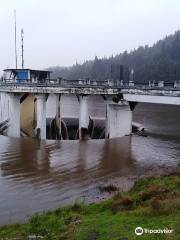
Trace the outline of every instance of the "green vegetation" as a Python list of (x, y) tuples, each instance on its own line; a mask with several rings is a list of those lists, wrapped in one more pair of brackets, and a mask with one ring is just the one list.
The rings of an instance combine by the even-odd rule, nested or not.
[[(144, 83), (144, 82), (148, 83), (149, 80), (156, 81), (173, 82), (180, 79), (180, 31), (178, 31), (174, 34), (166, 37), (162, 40), (159, 41), (152, 46), (141, 46), (129, 52), (125, 51), (124, 52), (108, 58), (99, 58), (96, 56), (94, 60), (85, 61), (84, 63), (80, 64), (76, 64), (70, 67), (59, 67), (59, 66), (48, 68), (53, 71), (52, 77), (62, 77), (66, 79), (78, 79), (87, 78), (99, 80), (111, 79), (119, 79), (119, 67), (117, 70), (115, 66), (121, 64), (125, 66), (123, 79), (126, 83), (129, 79), (129, 68), (134, 68), (134, 81), (137, 82)], [(113, 72), (111, 66), (114, 65)]]
[[(87, 240), (99, 240), (152, 239), (180, 239), (180, 176), (176, 175), (172, 175), (164, 177), (145, 179), (138, 182), (135, 185), (128, 193), (118, 193), (111, 199), (99, 203), (88, 205), (80, 204), (76, 203), (72, 206), (58, 209), (44, 214), (35, 215), (29, 220), (27, 224), (8, 225), (0, 228), (0, 239), (38, 239)], [(162, 229), (166, 228), (175, 230), (172, 234), (144, 234), (139, 237), (135, 235), (134, 230), (137, 226), (141, 226), (142, 228), (157, 229), (161, 228)]]

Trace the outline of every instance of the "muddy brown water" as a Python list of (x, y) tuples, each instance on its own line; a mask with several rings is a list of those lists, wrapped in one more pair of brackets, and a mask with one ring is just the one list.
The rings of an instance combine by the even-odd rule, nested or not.
[(180, 107), (176, 106), (147, 104), (138, 104), (134, 112), (134, 120), (143, 124), (146, 130), (148, 137), (134, 135), (117, 139), (105, 140), (90, 140), (85, 142), (73, 141), (39, 141), (31, 139), (16, 139), (0, 136), (0, 224), (15, 222), (23, 222), (31, 215), (36, 212), (46, 211), (63, 205), (71, 203), (82, 198), (88, 201), (95, 198), (98, 194), (98, 186), (114, 178), (125, 179), (123, 182), (131, 176), (144, 174), (145, 168), (150, 167), (160, 168), (162, 166), (175, 166), (180, 159)]

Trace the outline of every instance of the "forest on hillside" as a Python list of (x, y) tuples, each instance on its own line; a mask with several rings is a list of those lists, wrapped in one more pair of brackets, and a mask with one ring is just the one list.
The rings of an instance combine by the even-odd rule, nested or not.
[(82, 79), (86, 78), (98, 80), (112, 79), (116, 79), (120, 78), (120, 66), (123, 65), (124, 69), (123, 80), (128, 82), (129, 78), (129, 73), (131, 69), (134, 69), (134, 81), (141, 83), (151, 81), (158, 81), (171, 82), (175, 81), (180, 80), (180, 31), (176, 31), (173, 35), (166, 36), (163, 40), (160, 40), (152, 46), (141, 46), (129, 52), (125, 51), (124, 52), (108, 58), (99, 58), (96, 56), (94, 60), (88, 60), (81, 64), (76, 64), (70, 67), (63, 67), (59, 66), (47, 68), (53, 72), (51, 77), (62, 77), (66, 79)]

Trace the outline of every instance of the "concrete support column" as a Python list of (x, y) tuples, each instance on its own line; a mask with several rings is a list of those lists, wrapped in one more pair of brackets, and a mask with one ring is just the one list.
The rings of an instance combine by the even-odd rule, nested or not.
[(46, 94), (38, 94), (36, 95), (37, 101), (37, 121), (36, 132), (36, 136), (40, 139), (46, 139), (46, 98), (47, 100)]
[(79, 99), (80, 103), (79, 120), (79, 139), (84, 139), (86, 134), (87, 137), (88, 133), (89, 118), (88, 107), (88, 96), (80, 96)]
[(11, 137), (20, 137), (20, 101), (21, 95), (19, 94), (9, 93), (9, 100), (7, 105), (9, 114), (8, 113), (9, 117), (8, 116), (9, 121), (8, 124), (9, 126), (7, 130), (7, 135)]
[(58, 139), (61, 139), (61, 114), (60, 103), (61, 95), (59, 94), (57, 94), (55, 95), (56, 99), (56, 114), (55, 119), (58, 132), (56, 133), (58, 137)]
[(9, 94), (4, 92), (1, 92), (0, 95), (0, 122), (8, 120), (9, 116)]
[(121, 102), (119, 103), (107, 103), (106, 108), (106, 138), (110, 138), (123, 137), (123, 136), (131, 134), (132, 130), (132, 111), (131, 111), (128, 103), (126, 102)]

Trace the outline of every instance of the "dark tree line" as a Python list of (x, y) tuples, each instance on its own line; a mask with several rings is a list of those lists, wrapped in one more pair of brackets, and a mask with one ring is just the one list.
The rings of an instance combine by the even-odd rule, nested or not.
[(54, 67), (48, 68), (53, 71), (52, 77), (62, 77), (68, 79), (82, 79), (86, 78), (98, 80), (103, 80), (113, 78), (118, 78), (119, 71), (117, 67), (114, 73), (112, 70), (112, 66), (117, 66), (124, 65), (124, 81), (129, 81), (129, 71), (132, 67), (134, 70), (134, 78), (135, 82), (139, 82), (158, 81), (172, 82), (176, 80), (180, 80), (180, 31), (178, 31), (174, 34), (166, 37), (162, 40), (159, 41), (151, 47), (147, 46), (142, 46), (132, 51), (128, 52), (126, 51), (120, 54), (106, 58), (101, 58), (95, 57), (95, 60), (86, 61), (82, 64), (76, 64), (70, 67)]

